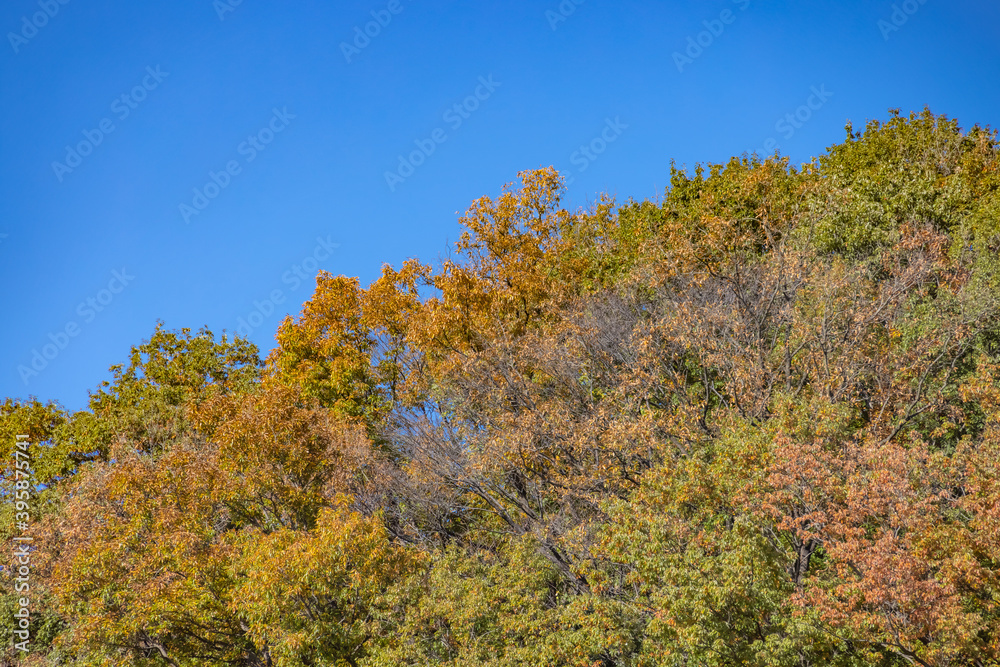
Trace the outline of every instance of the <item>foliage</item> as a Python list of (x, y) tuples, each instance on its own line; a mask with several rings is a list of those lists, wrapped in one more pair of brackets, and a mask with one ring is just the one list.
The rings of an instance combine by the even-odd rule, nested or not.
[[(313, 297), (281, 325), (265, 363), (247, 341), (158, 327), (76, 415), (40, 401), (7, 399), (0, 407), (0, 444), (9, 462), (17, 433), (31, 435), (36, 482), (32, 519), (36, 665), (393, 665), (622, 667), (716, 665), (881, 667), (997, 664), (1000, 659), (1000, 262), (1000, 174), (995, 133), (925, 111), (870, 123), (807, 165), (753, 156), (672, 172), (663, 200), (616, 203), (608, 196), (577, 212), (562, 208), (562, 178), (552, 168), (523, 172), (496, 197), (478, 198), (459, 221), (464, 230), (451, 255), (434, 267), (412, 259), (364, 287), (359, 279), (320, 273)], [(9, 559), (0, 607), (15, 608)], [(12, 492), (10, 466), (3, 471), (3, 494)], [(9, 538), (13, 505), (3, 508)]]

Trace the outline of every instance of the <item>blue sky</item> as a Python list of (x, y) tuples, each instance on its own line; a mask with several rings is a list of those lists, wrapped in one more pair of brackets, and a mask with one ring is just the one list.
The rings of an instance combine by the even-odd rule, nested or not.
[(280, 319), (309, 299), (317, 269), (373, 280), (384, 262), (397, 265), (409, 256), (435, 262), (458, 236), (457, 215), (479, 196), (495, 194), (521, 170), (554, 165), (570, 176), (566, 205), (585, 206), (605, 191), (624, 201), (662, 196), (672, 159), (689, 167), (775, 146), (799, 163), (843, 139), (845, 122), (887, 117), (889, 107), (948, 114), (964, 125), (1000, 125), (1000, 7), (997, 3), (932, 0), (832, 2), (705, 1), (696, 3), (581, 0), (508, 2), (382, 1), (268, 3), (252, 0), (103, 1), (6, 0), (0, 14), (0, 278), (4, 287), (0, 341), (0, 397), (33, 395), (75, 409), (85, 408), (87, 396), (162, 319), (167, 326), (244, 332), (266, 353)]

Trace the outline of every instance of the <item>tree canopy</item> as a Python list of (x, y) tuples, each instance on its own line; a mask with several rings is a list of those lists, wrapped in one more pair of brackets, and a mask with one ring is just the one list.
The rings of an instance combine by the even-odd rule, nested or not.
[[(714, 665), (885, 667), (997, 664), (1000, 660), (1000, 166), (996, 132), (937, 115), (890, 111), (805, 165), (753, 155), (672, 172), (661, 200), (617, 202), (605, 195), (585, 210), (566, 210), (562, 176), (551, 168), (523, 172), (497, 196), (477, 199), (460, 219), (464, 231), (446, 261), (385, 266), (375, 282), (320, 272), (312, 298), (277, 328), (275, 348), (264, 358), (247, 340), (158, 326), (77, 414), (31, 398), (0, 403), (3, 492), (13, 499), (15, 435), (30, 436), (34, 477), (32, 650), (26, 658), (13, 649), (14, 576), (9, 555), (0, 602), (7, 659), (28, 665), (283, 666), (620, 667)], [(2, 529), (12, 537), (14, 505), (6, 502)]]

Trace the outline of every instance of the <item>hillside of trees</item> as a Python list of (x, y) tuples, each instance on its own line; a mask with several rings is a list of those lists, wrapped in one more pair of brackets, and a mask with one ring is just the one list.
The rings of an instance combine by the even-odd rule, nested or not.
[(893, 110), (804, 165), (752, 156), (672, 172), (661, 200), (617, 202), (606, 196), (583, 211), (562, 208), (563, 179), (553, 168), (524, 172), (498, 194), (474, 201), (460, 221), (465, 231), (446, 258), (432, 265), (413, 258), (364, 287), (356, 278), (320, 273), (312, 297), (276, 330), (276, 347), (265, 356), (244, 339), (160, 325), (118, 365), (80, 413), (31, 398), (0, 403), (4, 502), (0, 530), (8, 545), (16, 534), (13, 472), (17, 433), (31, 436), (32, 493), (31, 651), (14, 650), (18, 598), (10, 548), (0, 578), (0, 636), (7, 665), (456, 667), (979, 666), (1000, 664), (1000, 165), (996, 133), (926, 111), (905, 115)]

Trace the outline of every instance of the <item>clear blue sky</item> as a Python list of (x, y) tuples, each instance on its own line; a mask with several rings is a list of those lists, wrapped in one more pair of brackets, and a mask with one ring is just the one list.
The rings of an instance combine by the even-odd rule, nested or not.
[(149, 1), (5, 0), (0, 18), (0, 278), (4, 287), (0, 341), (0, 396), (51, 398), (74, 410), (85, 406), (88, 393), (163, 319), (168, 326), (236, 330), (242, 319), (253, 325), (249, 337), (267, 353), (279, 320), (309, 297), (317, 268), (373, 280), (384, 262), (398, 264), (409, 256), (435, 261), (457, 237), (456, 214), (478, 196), (495, 194), (521, 170), (553, 165), (573, 176), (566, 203), (582, 207), (604, 190), (623, 200), (662, 196), (672, 159), (690, 166), (776, 145), (795, 161), (804, 161), (843, 139), (845, 122), (887, 117), (889, 107), (949, 114), (963, 124), (1000, 125), (1000, 9), (996, 3), (934, 0), (830, 2), (563, 0), (513, 2), (375, 1), (274, 3), (248, 0)]

